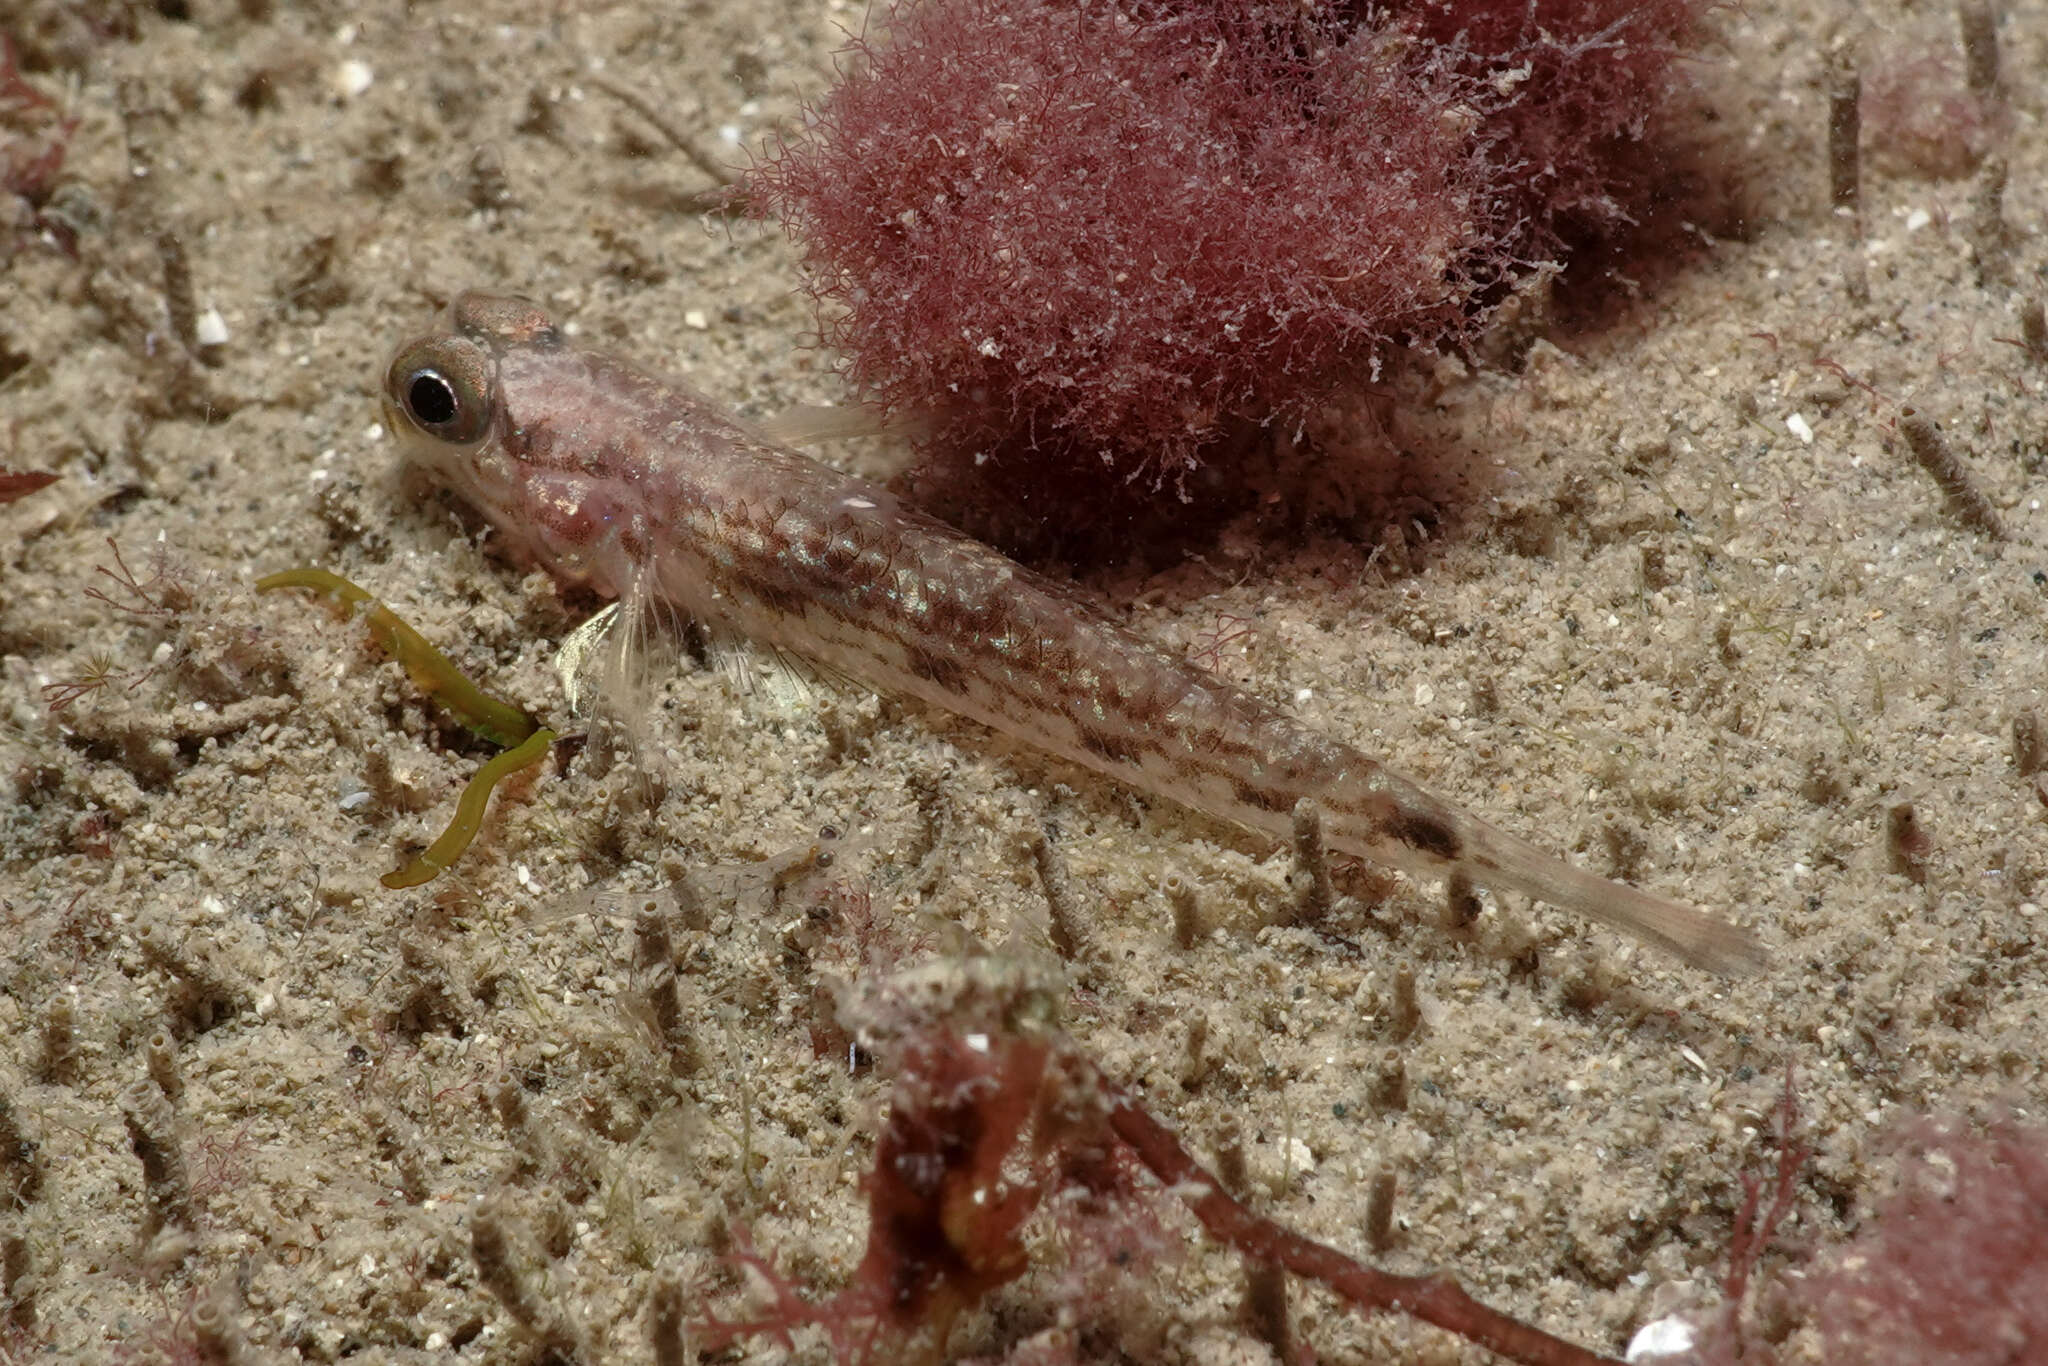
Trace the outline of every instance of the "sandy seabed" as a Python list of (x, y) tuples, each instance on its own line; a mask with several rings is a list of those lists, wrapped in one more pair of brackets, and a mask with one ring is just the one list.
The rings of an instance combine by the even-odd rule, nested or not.
[[(1723, 13), (1702, 64), (1747, 215), (1594, 329), (1550, 328), (1505, 369), (1444, 368), (1402, 434), (1428, 473), (1325, 472), (1358, 495), (1342, 517), (1245, 516), (1183, 564), (1089, 575), (1111, 611), (1503, 825), (1589, 865), (1753, 923), (1773, 966), (1731, 984), (1509, 897), (1460, 938), (1440, 928), (1438, 889), (1340, 869), (1352, 900), (1321, 925), (1294, 923), (1290, 852), (1015, 748), (967, 724), (760, 668), (750, 682), (684, 661), (661, 685), (650, 744), (628, 759), (596, 740), (496, 803), (474, 850), (440, 883), (394, 893), (378, 877), (437, 832), (484, 755), (352, 628), (256, 577), (318, 563), (368, 586), (491, 688), (570, 726), (553, 655), (593, 604), (506, 564), (457, 505), (401, 476), (374, 402), (385, 356), (458, 287), (536, 297), (597, 343), (673, 368), (750, 415), (839, 397), (779, 232), (693, 213), (703, 176), (596, 81), (599, 72), (732, 156), (796, 121), (862, 10), (846, 3), (233, 5), (209, 0), (110, 38), (90, 5), (17, 0), (0, 19), (77, 129), (43, 227), (16, 211), (0, 263), (0, 465), (62, 478), (0, 512), (0, 1087), (14, 1124), (4, 1234), (27, 1263), (0, 1356), (190, 1360), (194, 1298), (227, 1284), (240, 1334), (265, 1360), (526, 1361), (537, 1349), (478, 1282), (468, 1221), (486, 1194), (513, 1214), (525, 1267), (599, 1360), (644, 1360), (648, 1287), (678, 1271), (727, 1309), (740, 1301), (721, 1230), (737, 1217), (790, 1274), (827, 1288), (848, 1275), (866, 1239), (860, 1191), (888, 1081), (817, 1042), (822, 982), (856, 972), (859, 908), (906, 953), (1041, 952), (1046, 912), (1029, 845), (1048, 826), (1087, 912), (1066, 1027), (1200, 1151), (1241, 1143), (1258, 1205), (1293, 1228), (1357, 1251), (1371, 1175), (1399, 1177), (1393, 1270), (1449, 1269), (1479, 1298), (1604, 1352), (1659, 1312), (1714, 1304), (1742, 1174), (1775, 1161), (1771, 1111), (1793, 1067), (1808, 1159), (1786, 1243), (1801, 1253), (1845, 1238), (1894, 1180), (1887, 1134), (1912, 1113), (2035, 1117), (2042, 1102), (2044, 797), (2013, 760), (2015, 723), (2043, 709), (2048, 362), (2011, 342), (2048, 266), (2041, 84), (2015, 83), (2004, 199), (1987, 223), (1982, 168), (1946, 178), (1871, 157), (1861, 242), (1827, 207), (1824, 37), (1849, 8), (1761, 2)], [(1096, 1292), (1083, 1337), (1090, 1360), (1265, 1360), (1239, 1309), (1243, 1269), (1175, 1215), (1187, 1256)], [(627, 906), (687, 872), (704, 908), (676, 937), (694, 1045), (680, 1062), (650, 1041)], [(1296, 1328), (1330, 1362), (1478, 1359), (1478, 1350), (1302, 1292)], [(170, 1073), (192, 1209), (156, 1238), (122, 1093)], [(1891, 433), (1904, 404), (1935, 417), (2010, 533), (2002, 542), (1958, 521)], [(1058, 1321), (1057, 1245), (1038, 1238), (1039, 1268), (955, 1327), (953, 1352), (990, 1355)], [(1870, 74), (1955, 43), (1946, 9), (1867, 7)], [(196, 364), (165, 311), (165, 235), (226, 336)], [(2006, 6), (2007, 71), (2048, 71), (2048, 7)], [(1208, 934), (1180, 948), (1159, 884), (1174, 873), (1195, 885)], [(1404, 966), (1417, 981), (1421, 1027), (1395, 1040), (1392, 982)], [(830, 826), (839, 836), (830, 869), (776, 877)], [(1403, 1108), (1375, 1083), (1393, 1049), (1408, 1082)], [(1891, 834), (1908, 804), (1919, 829), (1903, 872)], [(830, 458), (887, 464), (872, 444)]]

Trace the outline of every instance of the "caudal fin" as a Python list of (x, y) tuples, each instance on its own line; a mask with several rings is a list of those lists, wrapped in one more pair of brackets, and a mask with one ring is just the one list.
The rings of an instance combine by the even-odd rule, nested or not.
[(1498, 888), (1510, 888), (1567, 911), (1582, 914), (1669, 951), (1694, 966), (1733, 976), (1746, 975), (1766, 968), (1771, 958), (1753, 932), (1707, 912), (1592, 874), (1484, 822), (1469, 820), (1461, 832), (1465, 837), (1461, 860), (1476, 882)]

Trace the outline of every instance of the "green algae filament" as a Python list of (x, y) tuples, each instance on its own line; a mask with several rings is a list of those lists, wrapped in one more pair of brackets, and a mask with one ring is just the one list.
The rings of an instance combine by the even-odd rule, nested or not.
[(326, 596), (345, 609), (368, 608), (362, 614), (373, 639), (404, 666), (415, 685), (447, 709), (461, 724), (485, 740), (504, 746), (518, 746), (535, 732), (537, 723), (518, 708), (488, 694), (472, 682), (441, 652), (370, 593), (341, 576), (315, 568), (299, 568), (270, 575), (256, 581), (257, 591), (267, 592), (285, 588), (309, 588)]
[(255, 583), (259, 593), (288, 588), (307, 588), (327, 597), (344, 610), (361, 615), (375, 641), (401, 663), (414, 683), (472, 732), (486, 740), (508, 748), (485, 763), (465, 786), (450, 824), (421, 854), (381, 879), (383, 886), (396, 890), (422, 885), (441, 875), (466, 851), (480, 829), (493, 790), (506, 778), (541, 761), (557, 734), (539, 725), (518, 707), (484, 692), (435, 647), (366, 590), (334, 573), (314, 568), (298, 568), (266, 576)]
[(422, 885), (446, 870), (468, 848), (481, 826), (492, 790), (505, 778), (540, 761), (556, 737), (554, 731), (543, 727), (533, 731), (524, 741), (488, 760), (468, 782), (458, 802), (456, 813), (446, 829), (427, 849), (407, 864), (379, 879), (385, 887), (396, 890)]

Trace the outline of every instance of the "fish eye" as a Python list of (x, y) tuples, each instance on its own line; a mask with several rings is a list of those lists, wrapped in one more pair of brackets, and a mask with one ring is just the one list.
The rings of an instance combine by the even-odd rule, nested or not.
[(413, 373), (406, 390), (406, 405), (408, 410), (423, 426), (434, 427), (449, 423), (459, 414), (460, 406), (447, 378), (433, 369), (424, 369)]
[(491, 418), (487, 360), (482, 349), (459, 339), (430, 339), (405, 348), (394, 360), (387, 375), (387, 394), (412, 424), (425, 433), (457, 445), (479, 441), (488, 431)]

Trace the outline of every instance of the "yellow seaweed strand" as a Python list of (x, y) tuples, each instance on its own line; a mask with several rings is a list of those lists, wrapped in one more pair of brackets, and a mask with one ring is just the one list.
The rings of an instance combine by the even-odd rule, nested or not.
[(431, 881), (450, 866), (464, 852), (480, 829), (491, 793), (498, 783), (509, 775), (539, 762), (555, 738), (555, 731), (541, 727), (516, 746), (497, 755), (483, 765), (464, 788), (454, 816), (442, 834), (414, 860), (381, 878), (382, 885), (391, 889), (411, 888)]
[(363, 615), (373, 639), (401, 663), (417, 687), (449, 711), (462, 725), (486, 740), (505, 746), (519, 746), (536, 733), (536, 722), (517, 707), (488, 694), (462, 674), (446, 656), (367, 591), (339, 575), (317, 568), (300, 568), (272, 574), (256, 581), (259, 593), (294, 587), (315, 590), (349, 610), (368, 606)]

